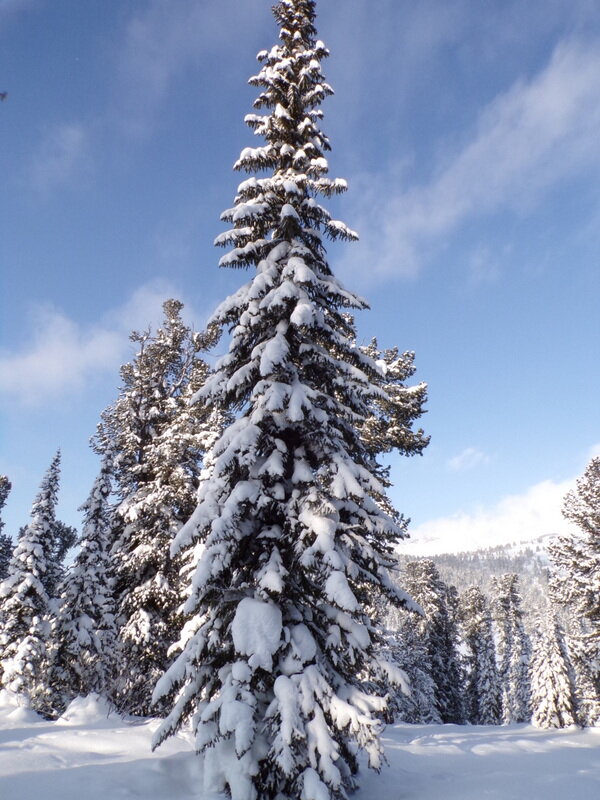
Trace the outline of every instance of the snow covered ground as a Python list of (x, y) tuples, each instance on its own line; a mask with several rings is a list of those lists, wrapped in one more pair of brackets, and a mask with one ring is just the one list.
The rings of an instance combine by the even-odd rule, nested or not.
[[(150, 751), (150, 740), (157, 721), (124, 720), (108, 713), (102, 703), (92, 697), (75, 701), (60, 720), (49, 723), (27, 709), (19, 708), (6, 693), (0, 693), (0, 799), (5, 800), (132, 800), (223, 800), (223, 796), (203, 789), (199, 760), (192, 752), (185, 735), (168, 740), (154, 755)], [(484, 727), (395, 725), (386, 730), (385, 741), (389, 764), (379, 775), (366, 769), (361, 777), (361, 787), (352, 800), (564, 800), (589, 800), (600, 797), (600, 728), (589, 730), (542, 731), (528, 726)]]

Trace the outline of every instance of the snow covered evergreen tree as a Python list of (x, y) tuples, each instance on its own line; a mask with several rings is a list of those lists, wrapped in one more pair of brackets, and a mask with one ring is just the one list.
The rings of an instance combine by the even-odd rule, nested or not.
[[(45, 591), (49, 598), (54, 598), (59, 584), (65, 575), (64, 561), (67, 553), (74, 545), (77, 539), (77, 532), (75, 528), (64, 523), (56, 518), (56, 509), (60, 479), (60, 470), (61, 454), (58, 450), (46, 474), (45, 482), (47, 486), (48, 502), (46, 508), (47, 527), (42, 542), (46, 566), (46, 570), (42, 579)], [(17, 539), (19, 540), (27, 533), (27, 524), (19, 529)]]
[(442, 722), (460, 724), (464, 722), (463, 693), (462, 678), (458, 654), (458, 637), (456, 625), (449, 609), (449, 588), (441, 579), (433, 561), (426, 559), (408, 562), (405, 568), (405, 581), (408, 590), (424, 611), (425, 616), (419, 624), (426, 642), (431, 675), (435, 688), (435, 705)]
[(59, 589), (58, 608), (51, 630), (48, 671), (49, 703), (56, 715), (60, 714), (74, 697), (91, 693), (106, 694), (112, 664), (115, 641), (114, 618), (109, 549), (112, 535), (112, 515), (108, 504), (111, 491), (109, 468), (105, 461), (89, 495), (80, 510), (84, 512), (83, 529), (76, 558)]
[(592, 725), (600, 719), (600, 457), (595, 457), (590, 462), (583, 476), (577, 481), (576, 489), (566, 495), (562, 515), (579, 527), (579, 533), (569, 537), (561, 537), (551, 548), (553, 567), (552, 591), (555, 601), (568, 610), (568, 618), (575, 622), (570, 631), (574, 665), (578, 678), (578, 687), (580, 691), (580, 715), (582, 724)]
[(420, 615), (403, 609), (392, 608), (385, 617), (385, 626), (387, 630), (386, 645), (390, 653), (390, 659), (404, 671), (408, 680), (409, 692), (399, 691), (394, 693), (391, 703), (392, 719), (410, 723), (429, 724), (440, 724), (441, 719), (437, 705), (435, 684), (433, 678), (426, 631)]
[[(13, 548), (12, 538), (3, 532), (5, 525), (0, 515), (0, 581), (4, 580), (8, 573), (8, 568)], [(9, 493), (12, 487), (8, 477), (0, 474), (0, 514), (4, 507)]]
[(207, 426), (217, 424), (204, 404), (188, 402), (204, 381), (209, 367), (197, 354), (215, 342), (213, 334), (193, 333), (181, 318), (182, 303), (169, 299), (164, 305), (164, 323), (153, 335), (150, 331), (130, 335), (139, 348), (136, 358), (121, 368), (122, 387), (116, 403), (104, 411), (94, 443), (97, 452), (111, 461), (110, 467), (118, 500), (111, 553), (116, 608), (117, 644), (115, 680), (111, 693), (117, 707), (129, 713), (143, 715), (151, 713), (151, 696), (156, 682), (168, 665), (167, 649), (177, 637), (181, 621), (178, 609), (182, 601), (179, 577), (180, 559), (172, 560), (169, 551), (173, 536), (192, 513), (206, 440), (214, 433)]
[(524, 626), (518, 576), (513, 573), (508, 573), (495, 580), (496, 596), (494, 600), (494, 613), (498, 634), (498, 652), (499, 674), (502, 704), (502, 721), (506, 723), (530, 721), (530, 687), (529, 676), (530, 642)]
[(0, 586), (0, 682), (3, 687), (19, 694), (37, 710), (43, 713), (47, 713), (45, 674), (47, 652), (49, 599), (44, 583), (48, 570), (47, 555), (55, 524), (55, 509), (57, 498), (60, 457), (57, 453), (45, 475), (31, 510), (30, 522), (24, 528), (15, 548), (9, 565), (8, 576)]
[(464, 645), (466, 649), (465, 662), (465, 707), (467, 721), (477, 725), (495, 725), (500, 723), (501, 717), (500, 690), (491, 613), (487, 599), (478, 587), (470, 587), (461, 597), (459, 610)]
[(576, 724), (576, 701), (573, 669), (571, 665), (563, 631), (556, 614), (552, 614), (550, 620), (538, 620), (534, 637), (530, 669), (531, 673), (531, 696), (532, 722), (535, 726), (543, 728), (561, 728)]
[(253, 173), (268, 169), (267, 177), (252, 176), (240, 185), (234, 207), (222, 215), (233, 227), (216, 241), (234, 248), (220, 260), (223, 266), (256, 266), (254, 277), (217, 309), (212, 321), (233, 333), (228, 353), (220, 360), (199, 396), (218, 407), (236, 409), (237, 417), (215, 445), (213, 467), (200, 486), (196, 511), (175, 540), (174, 553), (198, 541), (203, 548), (185, 610), (195, 621), (183, 631), (180, 654), (157, 687), (156, 699), (173, 696), (172, 710), (156, 733), (155, 745), (192, 719), (196, 748), (204, 754), (204, 773), (227, 789), (234, 800), (343, 799), (354, 784), (358, 747), (366, 751), (373, 767), (380, 765), (379, 724), (373, 713), (383, 710), (383, 700), (364, 691), (365, 684), (379, 668), (376, 650), (379, 635), (368, 612), (381, 592), (395, 603), (411, 603), (387, 576), (394, 545), (403, 532), (379, 502), (385, 490), (373, 467), (373, 457), (360, 435), (385, 378), (372, 359), (355, 346), (346, 310), (365, 307), (365, 302), (341, 286), (326, 261), (323, 237), (353, 239), (355, 235), (342, 223), (333, 220), (315, 197), (344, 191), (346, 182), (326, 178), (328, 142), (319, 127), (321, 101), (332, 92), (323, 77), (320, 63), (328, 51), (316, 37), (313, 0), (281, 0), (273, 9), (280, 28), (280, 44), (258, 55), (263, 68), (250, 82), (262, 90), (255, 105), (268, 111), (245, 119), (266, 144), (244, 150), (235, 167)]
[(565, 622), (567, 645), (571, 664), (573, 668), (576, 698), (576, 710), (578, 723), (584, 727), (596, 724), (600, 721), (600, 699), (597, 692), (595, 664), (589, 660), (589, 654), (586, 647), (588, 627), (585, 621), (575, 614), (570, 607), (564, 616)]

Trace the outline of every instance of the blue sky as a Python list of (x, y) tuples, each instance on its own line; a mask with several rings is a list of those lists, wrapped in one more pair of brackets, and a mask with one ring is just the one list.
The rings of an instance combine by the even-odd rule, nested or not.
[[(560, 497), (599, 446), (600, 269), (600, 7), (595, 0), (421, 0), (320, 0), (318, 29), (332, 53), (324, 69), (337, 94), (326, 103), (324, 128), (332, 140), (331, 175), (347, 178), (350, 191), (335, 201), (334, 212), (361, 235), (360, 243), (332, 246), (329, 261), (348, 286), (366, 296), (372, 308), (359, 316), (360, 336), (416, 352), (417, 379), (429, 383), (428, 412), (422, 423), (433, 439), (423, 458), (392, 460), (395, 504), (412, 519), (415, 537), (445, 538), (450, 548), (463, 539), (484, 545), (499, 536), (561, 529)], [(0, 469), (15, 485), (3, 518), (13, 533), (25, 521), (37, 486), (57, 447), (63, 450), (62, 518), (74, 523), (99, 465), (88, 444), (102, 409), (116, 398), (119, 365), (131, 356), (128, 331), (159, 321), (161, 302), (172, 295), (184, 301), (188, 320), (200, 328), (218, 302), (248, 278), (242, 272), (218, 269), (213, 239), (224, 229), (218, 215), (231, 205), (240, 178), (230, 167), (253, 136), (242, 122), (256, 93), (247, 84), (257, 51), (274, 43), (276, 32), (267, 0), (0, 0), (0, 89), (9, 93), (0, 107), (0, 227)]]

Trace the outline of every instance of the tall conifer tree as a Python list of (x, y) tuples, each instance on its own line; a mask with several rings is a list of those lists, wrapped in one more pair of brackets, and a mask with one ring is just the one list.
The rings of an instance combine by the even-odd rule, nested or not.
[(110, 556), (109, 551), (112, 533), (112, 515), (109, 506), (111, 487), (107, 460), (103, 465), (88, 497), (80, 510), (84, 512), (83, 528), (77, 555), (59, 589), (58, 608), (52, 624), (47, 681), (51, 707), (58, 716), (71, 700), (78, 695), (86, 695), (91, 692), (106, 693), (114, 657), (115, 635)]
[(560, 728), (575, 725), (577, 720), (574, 675), (568, 652), (563, 629), (558, 620), (556, 614), (552, 614), (549, 620), (538, 620), (533, 643), (530, 668), (531, 672), (531, 694), (532, 724), (542, 728)]
[[(4, 580), (8, 573), (8, 568), (13, 548), (12, 538), (3, 532), (5, 525), (0, 515), (0, 581)], [(4, 475), (0, 475), (0, 514), (6, 502), (6, 500), (12, 487), (8, 478)]]
[(23, 529), (15, 548), (9, 565), (8, 576), (0, 586), (0, 681), (4, 687), (21, 695), (39, 711), (47, 712), (45, 673), (49, 627), (49, 597), (45, 587), (49, 568), (47, 555), (51, 551), (56, 525), (55, 509), (57, 501), (60, 470), (60, 453), (57, 453), (45, 475), (31, 510), (30, 521)]
[(492, 725), (499, 724), (501, 719), (501, 699), (491, 613), (487, 599), (478, 587), (471, 587), (462, 595), (460, 603), (460, 617), (464, 643), (467, 651), (465, 657), (466, 666), (465, 697), (466, 715), (469, 722), (479, 725)]
[(518, 577), (515, 573), (508, 573), (495, 580), (496, 595), (494, 602), (494, 614), (498, 632), (498, 652), (499, 674), (502, 704), (502, 719), (503, 723), (526, 722), (530, 720), (530, 683), (529, 679), (530, 641), (525, 629)]
[(316, 198), (344, 191), (345, 181), (327, 179), (329, 143), (320, 129), (320, 102), (332, 92), (321, 73), (321, 61), (329, 54), (315, 31), (315, 3), (310, 0), (282, 0), (273, 8), (280, 30), (280, 44), (258, 54), (263, 68), (249, 83), (260, 89), (255, 112), (245, 120), (266, 143), (243, 151), (235, 168), (252, 173), (268, 170), (267, 177), (252, 176), (240, 184), (234, 207), (222, 215), (233, 227), (216, 241), (233, 249), (220, 260), (223, 266), (257, 268), (252, 279), (217, 309), (212, 321), (232, 331), (231, 345), (200, 395), (210, 404), (237, 410), (237, 417), (214, 446), (212, 471), (200, 485), (198, 507), (176, 539), (174, 552), (197, 541), (203, 546), (186, 609), (196, 622), (182, 635), (181, 653), (156, 689), (157, 699), (173, 693), (173, 708), (157, 732), (156, 745), (192, 718), (196, 748), (205, 755), (205, 770), (238, 800), (345, 798), (354, 784), (358, 747), (367, 751), (372, 767), (380, 765), (379, 725), (374, 714), (384, 703), (362, 690), (374, 664), (378, 633), (366, 608), (374, 608), (373, 597), (382, 591), (395, 603), (410, 602), (386, 575), (394, 547), (403, 530), (383, 507), (384, 489), (360, 432), (381, 392), (382, 370), (353, 343), (354, 331), (346, 310), (365, 307), (365, 302), (341, 286), (327, 263), (322, 237), (352, 239), (356, 236), (342, 223), (333, 220)]
[(174, 561), (169, 557), (169, 549), (174, 536), (193, 510), (205, 443), (212, 433), (208, 427), (216, 422), (204, 404), (189, 402), (206, 377), (208, 366), (197, 354), (215, 341), (213, 335), (194, 333), (181, 319), (182, 304), (174, 299), (164, 303), (164, 324), (155, 332), (133, 332), (130, 337), (139, 348), (135, 358), (121, 369), (122, 386), (117, 402), (103, 412), (94, 444), (95, 450), (107, 460), (117, 501), (114, 518), (111, 557), (116, 613), (117, 641), (115, 659), (115, 679), (111, 692), (116, 706), (127, 713), (142, 715), (152, 713), (151, 698), (154, 685), (168, 665), (167, 650), (176, 636), (181, 621), (178, 610), (182, 600), (179, 573), (181, 558)]
[(589, 659), (588, 642), (588, 633), (589, 629), (586, 621), (581, 618), (573, 608), (569, 608), (564, 616), (565, 620), (567, 646), (571, 665), (573, 666), (576, 700), (576, 711), (578, 724), (585, 726), (590, 726), (600, 722), (600, 699), (597, 686), (597, 667), (594, 661)]
[(408, 678), (409, 691), (396, 691), (392, 697), (390, 718), (410, 723), (433, 724), (441, 723), (436, 696), (436, 687), (432, 677), (431, 661), (428, 647), (429, 643), (423, 620), (417, 613), (401, 609), (391, 608), (384, 619), (387, 630), (387, 645), (392, 659), (404, 672)]
[[(42, 580), (46, 593), (50, 599), (55, 597), (58, 586), (65, 574), (65, 558), (68, 552), (74, 545), (77, 539), (77, 530), (56, 518), (56, 508), (60, 479), (60, 470), (61, 454), (59, 449), (56, 454), (47, 472), (42, 486), (46, 485), (47, 499), (45, 506), (45, 515), (46, 525), (42, 539), (42, 546), (44, 550), (44, 559), (46, 567)], [(17, 537), (19, 539), (26, 534), (27, 525), (23, 525), (19, 530)]]
[(419, 623), (427, 648), (429, 665), (435, 688), (435, 697), (436, 709), (443, 723), (464, 723), (463, 693), (462, 678), (458, 654), (458, 638), (456, 626), (449, 602), (452, 598), (451, 588), (442, 581), (434, 562), (427, 559), (407, 563), (405, 570), (406, 585), (411, 594), (423, 609), (425, 615)]
[(552, 588), (555, 600), (568, 609), (568, 618), (574, 621), (569, 632), (573, 641), (573, 662), (577, 674), (580, 699), (580, 716), (583, 724), (593, 725), (600, 720), (600, 457), (595, 457), (590, 462), (583, 476), (577, 481), (576, 488), (566, 495), (562, 514), (579, 528), (574, 536), (560, 538), (550, 550), (554, 566)]

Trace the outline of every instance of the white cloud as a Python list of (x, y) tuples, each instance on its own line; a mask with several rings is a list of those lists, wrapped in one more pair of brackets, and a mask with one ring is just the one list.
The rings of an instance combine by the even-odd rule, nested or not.
[(61, 393), (66, 390), (79, 389), (87, 376), (97, 369), (106, 369), (106, 364), (113, 364), (121, 349), (118, 333), (100, 329), (83, 330), (59, 311), (45, 306), (36, 310), (34, 322), (34, 338), (29, 347), (20, 353), (0, 356), (0, 393), (11, 395), (27, 405), (41, 405), (47, 398)]
[[(563, 180), (587, 169), (597, 170), (600, 159), (600, 103), (600, 48), (597, 41), (567, 40), (558, 45), (546, 67), (529, 81), (521, 80), (483, 109), (470, 139), (454, 156), (438, 166), (429, 183), (412, 187), (394, 197), (392, 185), (376, 186), (359, 201), (357, 228), (367, 233), (362, 247), (348, 257), (375, 264), (381, 278), (392, 274), (410, 276), (417, 273), (428, 253), (467, 221), (505, 209), (520, 213), (535, 207), (549, 190)], [(346, 268), (354, 268), (354, 261), (349, 261)]]
[(90, 166), (88, 133), (82, 124), (73, 122), (61, 124), (48, 129), (45, 133), (36, 153), (32, 157), (28, 170), (28, 176), (31, 184), (35, 190), (43, 194), (48, 194), (56, 189), (83, 178), (88, 174)]
[(481, 509), (471, 514), (459, 514), (429, 521), (411, 529), (411, 538), (399, 548), (402, 553), (429, 555), (446, 552), (457, 552), (483, 548), (514, 542), (529, 541), (542, 536), (569, 533), (574, 529), (562, 516), (561, 510), (565, 493), (575, 485), (574, 479), (561, 482), (544, 481), (533, 486), (522, 494), (507, 496), (488, 509)]
[[(162, 319), (162, 306), (165, 300), (172, 297), (183, 300), (179, 292), (169, 280), (158, 278), (139, 287), (132, 295), (125, 304), (106, 313), (103, 324), (127, 333), (132, 330), (144, 330), (148, 327), (156, 327)], [(183, 313), (184, 319), (189, 320), (192, 312), (187, 304)]]
[(104, 375), (116, 375), (119, 365), (130, 357), (129, 334), (131, 330), (143, 330), (149, 326), (156, 327), (162, 318), (162, 303), (169, 297), (179, 296), (171, 284), (163, 280), (156, 280), (139, 288), (123, 306), (110, 311), (97, 323), (86, 325), (78, 324), (58, 309), (47, 306), (34, 309), (31, 321), (33, 332), (31, 341), (18, 352), (0, 351), (0, 396), (24, 405), (35, 406), (61, 399), (68, 393), (81, 391), (86, 384)]
[(473, 447), (467, 447), (461, 452), (448, 460), (447, 464), (449, 469), (455, 472), (464, 472), (489, 463), (490, 459), (487, 455), (478, 449)]

